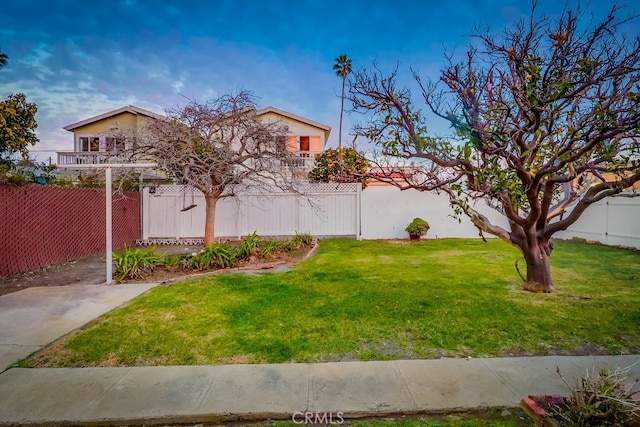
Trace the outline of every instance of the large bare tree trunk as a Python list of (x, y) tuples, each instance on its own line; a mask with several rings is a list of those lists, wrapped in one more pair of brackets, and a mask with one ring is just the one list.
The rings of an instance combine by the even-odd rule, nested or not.
[(219, 196), (216, 194), (209, 194), (205, 195), (206, 209), (205, 230), (204, 241), (204, 247), (214, 243), (215, 214), (216, 206)]
[(534, 292), (541, 292), (548, 293), (555, 292), (555, 288), (552, 281), (550, 266), (551, 243), (548, 241), (541, 241), (539, 240), (528, 246), (525, 244), (520, 247), (523, 253), (527, 268), (526, 280), (523, 287), (526, 290)]

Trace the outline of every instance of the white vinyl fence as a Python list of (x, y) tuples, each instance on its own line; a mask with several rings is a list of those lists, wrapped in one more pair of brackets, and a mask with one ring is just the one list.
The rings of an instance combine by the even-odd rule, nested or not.
[(634, 198), (617, 196), (605, 199), (590, 206), (574, 224), (566, 231), (558, 233), (557, 237), (565, 239), (578, 238), (599, 242), (606, 245), (640, 248), (640, 197)]
[[(305, 195), (276, 192), (267, 195), (245, 194), (220, 200), (216, 208), (215, 232), (216, 238), (239, 238), (255, 231), (262, 236), (291, 236), (297, 232), (308, 233), (318, 237), (348, 237), (366, 239), (390, 239), (408, 237), (404, 227), (416, 216), (427, 220), (431, 227), (428, 236), (433, 238), (454, 237), (478, 237), (478, 231), (467, 218), (454, 219), (446, 196), (412, 190), (402, 191), (392, 186), (371, 186), (362, 192), (360, 184), (309, 184), (302, 189)], [(205, 213), (205, 197), (198, 191), (192, 192), (190, 187), (175, 185), (161, 185), (153, 189), (144, 188), (142, 201), (143, 241), (162, 240), (167, 241), (201, 239), (204, 233)], [(482, 206), (478, 209), (493, 221), (504, 225), (503, 217), (488, 206)], [(197, 207), (182, 211), (193, 203)]]
[[(413, 218), (418, 217), (426, 220), (431, 225), (426, 238), (474, 238), (479, 236), (478, 230), (467, 217), (461, 217), (460, 221), (452, 216), (453, 211), (449, 205), (448, 195), (431, 192), (422, 192), (415, 190), (406, 190), (402, 191), (395, 187), (387, 186), (370, 186), (362, 192), (362, 229), (361, 238), (366, 239), (384, 239), (409, 238), (405, 228)], [(495, 225), (508, 226), (505, 218), (498, 212), (485, 204), (481, 204), (474, 206), (478, 211), (489, 218)], [(493, 237), (485, 233), (485, 238)]]
[[(270, 194), (242, 194), (233, 197), (221, 199), (216, 205), (215, 236), (219, 238), (239, 238), (255, 232), (262, 236), (293, 236), (296, 232), (309, 233), (315, 236), (333, 236), (358, 237), (360, 225), (360, 184), (308, 184), (301, 189), (305, 195), (277, 192)], [(191, 192), (191, 188), (177, 185), (161, 185), (153, 189), (145, 188), (143, 192), (142, 213), (143, 223), (142, 240), (166, 239), (171, 240), (201, 239), (204, 235), (205, 213), (205, 197), (198, 191)], [(186, 211), (182, 210), (192, 204), (197, 206)]]
[[(393, 186), (372, 186), (360, 191), (360, 184), (308, 184), (303, 189), (305, 196), (274, 192), (268, 195), (244, 194), (219, 201), (216, 210), (215, 237), (237, 239), (255, 231), (262, 236), (291, 236), (298, 232), (311, 234), (316, 237), (346, 237), (364, 239), (385, 239), (408, 238), (405, 227), (415, 216), (429, 221), (430, 229), (427, 238), (477, 238), (479, 234), (468, 218), (454, 219), (446, 195), (412, 190), (401, 191)], [(143, 191), (143, 241), (203, 239), (205, 215), (205, 203), (203, 195), (196, 191), (193, 197), (195, 208), (182, 212), (183, 208), (192, 204), (191, 190), (182, 186), (160, 185), (153, 194), (148, 187)], [(640, 248), (640, 199), (616, 197), (609, 198), (590, 207), (570, 229), (556, 236), (563, 239), (582, 238), (607, 244)], [(508, 228), (505, 217), (487, 205), (479, 204), (475, 208), (497, 225)]]

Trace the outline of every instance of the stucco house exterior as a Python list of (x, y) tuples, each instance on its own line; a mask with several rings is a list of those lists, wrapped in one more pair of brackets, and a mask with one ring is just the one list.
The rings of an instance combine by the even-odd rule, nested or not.
[[(135, 106), (129, 105), (66, 126), (62, 128), (73, 133), (73, 150), (57, 153), (57, 165), (119, 163), (127, 160), (118, 155), (131, 147), (128, 145), (133, 143), (131, 136), (142, 130), (149, 121), (165, 119), (162, 115)], [(285, 126), (288, 131), (286, 146), (288, 150), (295, 153), (300, 160), (299, 167), (312, 168), (314, 156), (324, 150), (331, 130), (329, 126), (271, 106), (256, 111), (256, 115), (263, 120), (278, 121)]]
[(118, 154), (129, 148), (127, 144), (131, 144), (126, 135), (133, 135), (147, 123), (151, 120), (163, 119), (163, 116), (135, 106), (129, 105), (68, 125), (62, 128), (73, 133), (73, 145), (72, 150), (57, 153), (57, 165), (114, 163), (122, 161)]

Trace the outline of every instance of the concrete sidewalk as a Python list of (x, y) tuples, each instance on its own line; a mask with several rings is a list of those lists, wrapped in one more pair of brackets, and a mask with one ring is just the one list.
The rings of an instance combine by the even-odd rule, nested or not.
[(555, 393), (567, 395), (568, 390), (556, 372), (556, 366), (571, 383), (594, 367), (626, 367), (632, 365), (629, 379), (640, 377), (640, 355), (626, 356), (542, 357), (420, 360), (406, 360), (382, 362), (346, 362), (307, 364), (194, 366), (66, 369), (10, 369), (0, 375), (0, 425), (104, 425), (212, 422), (273, 419), (301, 421), (306, 417), (338, 420), (364, 416), (465, 410), (489, 407), (516, 407), (524, 396)]

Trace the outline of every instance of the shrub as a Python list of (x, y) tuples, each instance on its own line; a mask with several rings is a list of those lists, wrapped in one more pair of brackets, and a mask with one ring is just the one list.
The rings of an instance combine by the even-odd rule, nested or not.
[(0, 159), (0, 184), (18, 185), (22, 185), (35, 183), (40, 184), (57, 184), (57, 178), (52, 173), (56, 168), (55, 164), (48, 166), (43, 163), (39, 163), (29, 159), (22, 159), (17, 164), (8, 159)]
[(299, 248), (299, 244), (293, 240), (289, 239), (290, 240), (284, 240), (276, 243), (278, 244), (277, 249), (286, 252), (291, 252)]
[(405, 229), (410, 235), (421, 236), (425, 235), (428, 231), (430, 227), (427, 221), (417, 217), (412, 220), (412, 221)]
[(253, 254), (255, 250), (258, 246), (260, 239), (255, 230), (253, 233), (245, 237), (236, 250), (236, 258), (240, 260), (249, 258)]
[(167, 267), (173, 267), (179, 265), (181, 261), (183, 258), (183, 256), (177, 255), (168, 255), (167, 257), (166, 255), (162, 261), (162, 264)]
[(235, 252), (233, 247), (228, 243), (223, 243), (219, 244), (211, 244), (200, 251), (200, 253), (195, 253), (188, 259), (190, 268), (199, 270), (203, 270), (211, 267), (226, 268), (234, 267), (235, 261)]
[(278, 242), (272, 239), (268, 239), (270, 240), (263, 241), (260, 243), (259, 248), (263, 256), (266, 258), (270, 257), (273, 253), (273, 252), (278, 250), (279, 246)]
[(125, 249), (121, 252), (113, 254), (114, 273), (117, 283), (127, 279), (141, 279), (152, 273), (156, 266), (162, 264), (162, 256), (155, 255), (155, 247), (144, 250), (137, 248), (133, 249), (125, 246)]
[(584, 426), (607, 425), (617, 426), (628, 425), (638, 425), (640, 421), (640, 403), (631, 397), (639, 391), (635, 388), (639, 380), (632, 383), (627, 382), (629, 368), (617, 368), (613, 371), (606, 369), (597, 370), (594, 366), (591, 376), (588, 370), (586, 376), (578, 380), (575, 386), (570, 386), (557, 369), (557, 373), (571, 390), (570, 396), (565, 400), (565, 404), (561, 406), (554, 406), (553, 411), (566, 425), (575, 426)]
[(294, 244), (300, 246), (308, 245), (312, 243), (313, 239), (310, 233), (298, 233), (296, 230), (293, 240)]

